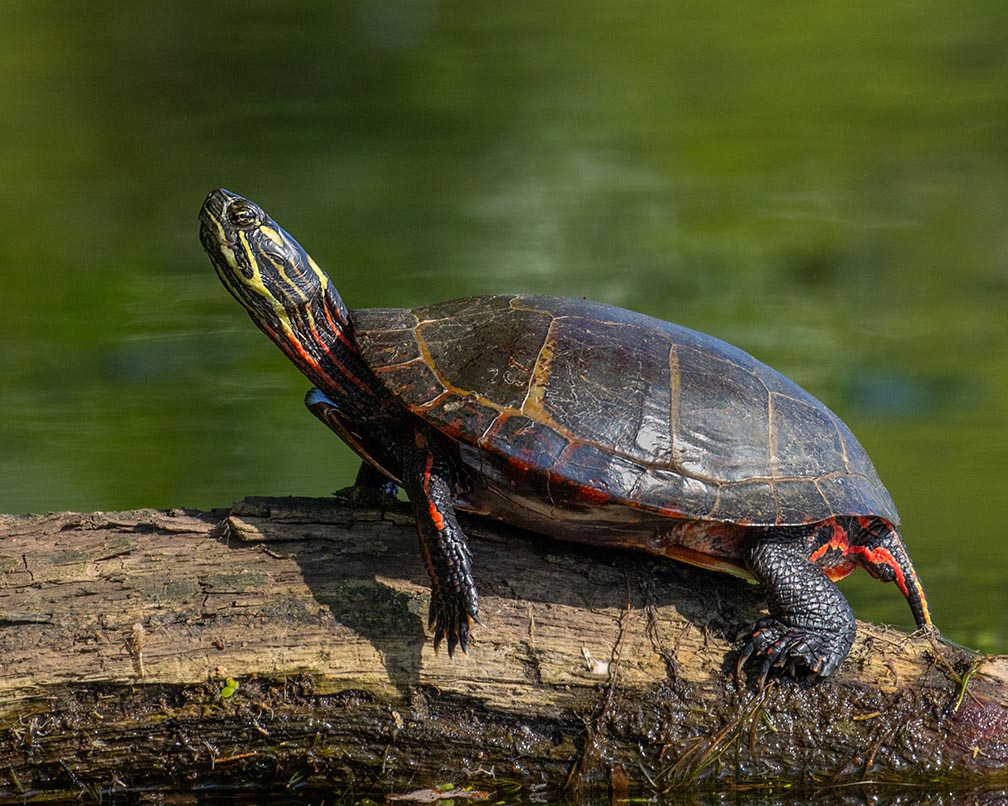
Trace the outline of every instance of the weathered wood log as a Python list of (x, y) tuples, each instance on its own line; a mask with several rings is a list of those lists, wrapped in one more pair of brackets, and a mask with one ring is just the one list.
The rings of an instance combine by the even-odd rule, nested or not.
[(429, 588), (408, 509), (352, 506), (345, 500), (249, 498), (227, 512), (141, 511), (0, 518), (0, 791), (60, 787), (116, 788), (187, 782), (349, 782), (394, 792), (449, 781), (492, 788), (512, 779), (558, 788), (583, 783), (649, 789), (752, 787), (828, 788), (879, 784), (979, 788), (1008, 785), (1008, 657), (981, 657), (943, 642), (861, 622), (855, 647), (837, 677), (809, 687), (780, 682), (761, 690), (735, 676), (736, 632), (756, 619), (763, 604), (758, 588), (742, 581), (644, 556), (608, 553), (534, 537), (480, 520), (467, 519), (484, 626), (476, 627), (468, 657), (435, 652), (425, 628)]

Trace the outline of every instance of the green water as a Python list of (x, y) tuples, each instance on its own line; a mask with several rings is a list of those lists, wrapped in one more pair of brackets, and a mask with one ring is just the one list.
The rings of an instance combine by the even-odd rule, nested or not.
[[(0, 33), (0, 278), (0, 511), (225, 505), (248, 494), (324, 494), (351, 481), (355, 460), (300, 405), (306, 385), (221, 288), (197, 242), (196, 214), (208, 189), (223, 185), (259, 201), (327, 267), (350, 306), (413, 305), (466, 294), (517, 290), (596, 298), (715, 333), (784, 371), (838, 411), (864, 443), (900, 508), (907, 538), (940, 627), (957, 642), (1008, 652), (1008, 541), (1003, 523), (1008, 456), (1008, 15), (1003, 2), (844, 4), (814, 11), (806, 4), (569, 3), (361, 2), (102, 4), (8, 0)], [(858, 574), (843, 584), (859, 616), (910, 626), (910, 615), (896, 590)]]

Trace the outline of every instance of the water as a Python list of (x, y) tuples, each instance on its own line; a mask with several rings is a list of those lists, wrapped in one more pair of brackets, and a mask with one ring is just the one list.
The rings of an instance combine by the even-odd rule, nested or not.
[[(325, 494), (352, 481), (355, 460), (300, 407), (306, 385), (221, 288), (197, 242), (196, 213), (208, 189), (225, 185), (262, 203), (328, 270), (350, 306), (414, 305), (472, 293), (524, 291), (596, 298), (718, 334), (785, 372), (837, 410), (864, 443), (901, 510), (905, 534), (945, 635), (979, 649), (1008, 652), (1008, 547), (1003, 520), (1008, 458), (1008, 16), (1001, 3), (899, 3), (837, 7), (816, 15), (797, 3), (758, 6), (581, 3), (513, 4), (488, 9), (460, 2), (269, 3), (258, 0), (239, 5), (106, 3), (97, 8), (57, 2), (8, 2), (0, 38), (0, 205), (4, 224), (0, 247), (0, 511), (225, 505), (248, 494)], [(897, 591), (858, 574), (843, 584), (859, 616), (911, 626)]]

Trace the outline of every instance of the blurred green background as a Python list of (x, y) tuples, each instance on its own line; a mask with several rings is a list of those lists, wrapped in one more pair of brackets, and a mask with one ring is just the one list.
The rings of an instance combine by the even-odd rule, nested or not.
[[(905, 536), (931, 596), (936, 622), (955, 640), (987, 650), (1008, 651), (1008, 541), (1004, 524), (1008, 457), (1008, 9), (1002, 2), (776, 3), (559, 2), (550, 4), (375, 0), (371, 2), (101, 3), (7, 0), (0, 35), (0, 371), (0, 512), (226, 505), (248, 494), (325, 494), (352, 481), (356, 461), (300, 404), (307, 383), (262, 336), (220, 285), (197, 241), (196, 213), (209, 189), (224, 185), (259, 202), (312, 252), (352, 306), (413, 305), (474, 293), (521, 291), (592, 297), (711, 332), (743, 347), (803, 384), (842, 416), (866, 446), (902, 512)], [(897, 591), (861, 574), (843, 583), (859, 616), (910, 626), (911, 618)]]

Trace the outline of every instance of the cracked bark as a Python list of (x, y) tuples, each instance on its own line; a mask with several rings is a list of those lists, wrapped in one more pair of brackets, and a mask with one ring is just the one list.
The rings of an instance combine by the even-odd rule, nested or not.
[[(532, 536), (467, 518), (484, 626), (475, 628), (469, 657), (435, 653), (425, 630), (429, 588), (406, 507), (385, 511), (332, 500), (250, 498), (224, 513), (152, 512), (0, 516), (0, 793), (51, 787), (115, 788), (177, 783), (340, 781), (394, 792), (449, 780), (493, 788), (501, 779), (666, 790), (789, 785), (794, 790), (889, 785), (989, 788), (1008, 784), (1008, 657), (982, 658), (946, 644), (859, 621), (855, 647), (837, 677), (808, 688), (786, 683), (758, 691), (733, 679), (738, 629), (756, 620), (765, 604), (756, 588), (739, 580), (644, 556), (609, 553)], [(234, 696), (222, 697), (226, 677), (239, 684)]]

